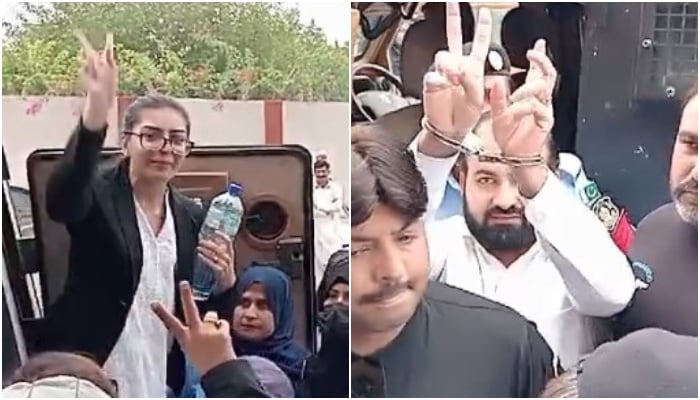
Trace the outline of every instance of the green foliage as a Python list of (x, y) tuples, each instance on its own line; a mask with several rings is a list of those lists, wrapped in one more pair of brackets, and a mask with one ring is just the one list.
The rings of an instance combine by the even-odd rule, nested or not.
[(2, 23), (7, 36), (3, 44), (3, 94), (42, 95), (80, 95), (79, 74), (79, 42), (72, 33), (77, 29), (83, 30), (95, 47), (104, 46), (105, 32), (113, 32), (119, 69), (119, 92), (128, 95), (138, 95), (155, 90), (175, 96), (242, 100), (274, 98), (304, 101), (346, 101), (348, 90), (348, 44), (330, 44), (317, 26), (300, 24), (298, 11), (272, 3), (54, 3), (49, 8), (22, 2), (24, 13), (16, 25)]

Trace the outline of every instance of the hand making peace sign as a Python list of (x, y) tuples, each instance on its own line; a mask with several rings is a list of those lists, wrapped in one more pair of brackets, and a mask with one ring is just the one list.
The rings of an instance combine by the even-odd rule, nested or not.
[[(424, 113), (424, 130), (429, 132), (421, 139), (419, 151), (434, 157), (445, 157), (454, 155), (456, 149), (478, 122), (484, 110), (486, 89), (484, 75), (486, 61), (489, 51), (492, 28), (490, 11), (484, 7), (479, 10), (471, 52), (468, 56), (463, 53), (460, 12), (458, 3), (448, 2), (446, 6), (446, 30), (448, 51), (440, 51), (435, 56), (434, 64), (436, 71), (425, 74), (423, 99)], [(546, 42), (541, 38), (527, 54), (530, 64), (525, 84), (509, 97), (508, 84), (505, 80), (494, 80), (488, 96), (492, 114), (494, 135), (505, 160), (529, 160), (516, 167), (516, 176), (521, 177), (524, 183), (521, 187), (529, 196), (538, 191), (547, 175), (541, 167), (545, 166), (541, 156), (554, 122), (551, 100), (557, 76), (556, 71), (546, 54)]]
[(505, 159), (510, 160), (539, 160), (528, 165), (522, 164), (513, 168), (520, 192), (525, 198), (532, 198), (539, 192), (550, 174), (544, 158), (543, 153), (554, 123), (553, 109), (551, 100), (557, 77), (556, 71), (546, 54), (546, 42), (540, 38), (527, 55), (530, 65), (525, 84), (513, 93), (509, 99), (506, 82), (496, 81), (489, 98), (493, 120), (494, 138), (498, 144)]
[(184, 352), (202, 375), (206, 373), (218, 365), (237, 358), (232, 346), (229, 323), (225, 320), (220, 320), (215, 312), (209, 312), (201, 319), (189, 284), (183, 281), (179, 285), (184, 318), (184, 324), (170, 311), (160, 303), (153, 303), (151, 307), (168, 330), (176, 339)]
[(528, 158), (541, 155), (545, 146), (554, 123), (553, 109), (551, 100), (557, 77), (557, 73), (551, 61), (546, 55), (546, 43), (544, 39), (539, 39), (527, 54), (530, 64), (525, 83), (508, 98), (506, 82), (497, 82), (491, 92), (490, 103), (493, 120), (494, 137), (505, 157)]
[(83, 122), (86, 127), (93, 131), (101, 130), (106, 126), (108, 114), (114, 104), (118, 83), (118, 69), (114, 57), (113, 34), (107, 33), (104, 50), (95, 50), (92, 45), (82, 32), (78, 31), (75, 35), (81, 43), (85, 59), (82, 73), (84, 78), (87, 92), (87, 99), (83, 113)]
[(484, 106), (484, 67), (489, 49), (492, 29), (492, 23), (490, 11), (484, 7), (479, 10), (471, 54), (465, 56), (463, 52), (461, 21), (459, 4), (455, 2), (446, 2), (446, 30), (448, 47), (448, 51), (439, 51), (435, 56), (434, 63), (436, 71), (425, 74), (423, 93), (424, 116), (431, 125), (454, 140), (461, 142), (467, 134), (478, 122)]

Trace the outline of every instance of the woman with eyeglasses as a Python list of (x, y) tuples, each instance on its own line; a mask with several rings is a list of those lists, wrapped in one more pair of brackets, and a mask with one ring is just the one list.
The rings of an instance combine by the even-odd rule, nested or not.
[(207, 308), (217, 302), (218, 295), (231, 288), (235, 281), (233, 248), (229, 240), (218, 244), (208, 241), (198, 241), (198, 233), (205, 211), (169, 184), (192, 149), (190, 118), (187, 112), (176, 100), (154, 93), (137, 99), (125, 112), (120, 140), (123, 155), (114, 166), (101, 167), (101, 151), (107, 134), (109, 114), (114, 105), (117, 88), (117, 72), (111, 35), (107, 36), (105, 49), (97, 51), (82, 35), (78, 35), (83, 45), (87, 96), (80, 120), (69, 140), (64, 154), (49, 180), (46, 190), (46, 204), (48, 215), (53, 221), (64, 225), (70, 235), (69, 266), (64, 293), (49, 309), (37, 343), (40, 350), (61, 350), (91, 354), (119, 384), (125, 397), (165, 397), (167, 386), (177, 391), (184, 382), (185, 366), (183, 353), (148, 307), (157, 301), (181, 317), (183, 308), (176, 294), (176, 282), (192, 279), (195, 254), (199, 253), (219, 275), (215, 295), (202, 307)]

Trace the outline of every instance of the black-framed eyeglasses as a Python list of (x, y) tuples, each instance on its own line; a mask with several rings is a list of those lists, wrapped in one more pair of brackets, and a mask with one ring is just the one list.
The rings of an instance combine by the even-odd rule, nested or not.
[(351, 370), (351, 397), (362, 398), (379, 398), (386, 397), (386, 389), (385, 372), (383, 367), (378, 361), (371, 359), (358, 357), (352, 361)]
[(165, 148), (169, 143), (173, 153), (180, 156), (187, 156), (191, 151), (194, 146), (194, 142), (190, 141), (187, 137), (182, 136), (166, 137), (161, 134), (148, 132), (140, 133), (129, 131), (124, 131), (123, 134), (138, 137), (141, 147), (147, 150), (156, 151), (160, 151)]

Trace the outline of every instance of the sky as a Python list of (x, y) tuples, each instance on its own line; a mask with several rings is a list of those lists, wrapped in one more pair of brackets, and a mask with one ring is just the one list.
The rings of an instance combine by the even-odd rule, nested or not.
[[(316, 25), (321, 28), (331, 42), (337, 41), (341, 43), (350, 39), (350, 29), (349, 25), (350, 17), (349, 12), (350, 8), (348, 4), (344, 2), (327, 2), (284, 2), (286, 7), (298, 8), (300, 13), (300, 17), (303, 22), (308, 23), (313, 19)], [(15, 19), (17, 14), (18, 2), (0, 2), (0, 9), (2, 12), (2, 19), (11, 21)], [(40, 3), (48, 3), (46, 2), (37, 2)]]
[(300, 13), (300, 17), (302, 21), (308, 23), (313, 19), (316, 25), (320, 27), (326, 34), (330, 41), (335, 41), (342, 42), (350, 40), (350, 7), (348, 3), (344, 2), (292, 2), (284, 4), (285, 6), (298, 8)]

